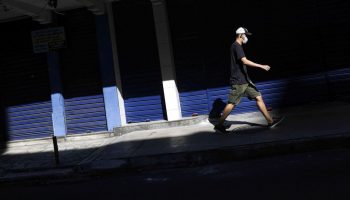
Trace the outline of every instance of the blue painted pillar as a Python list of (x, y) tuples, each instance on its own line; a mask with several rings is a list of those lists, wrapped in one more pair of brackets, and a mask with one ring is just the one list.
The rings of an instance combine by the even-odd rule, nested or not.
[(121, 119), (117, 89), (115, 78), (115, 75), (113, 59), (113, 53), (111, 44), (111, 40), (109, 32), (108, 15), (95, 15), (96, 27), (96, 31), (98, 47), (100, 67), (102, 79), (104, 100), (106, 113), (107, 122), (107, 126), (109, 131), (113, 130), (113, 128), (121, 126)]
[(52, 113), (53, 127), (54, 135), (58, 137), (62, 137), (66, 136), (67, 132), (66, 122), (65, 117), (64, 98), (62, 94), (62, 85), (60, 77), (59, 59), (58, 54), (57, 52), (53, 51), (47, 53), (47, 57), (49, 69), (49, 73), (51, 90)]

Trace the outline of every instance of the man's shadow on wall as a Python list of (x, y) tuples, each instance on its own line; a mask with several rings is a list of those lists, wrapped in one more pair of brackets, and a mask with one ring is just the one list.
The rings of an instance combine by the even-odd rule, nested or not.
[[(215, 126), (217, 124), (220, 117), (226, 105), (226, 104), (221, 98), (217, 98), (213, 103), (208, 118), (209, 122)], [(224, 125), (227, 129), (231, 127), (233, 125), (248, 125), (254, 127), (265, 127), (266, 125), (256, 123), (248, 122), (244, 120), (240, 121), (230, 121), (226, 120), (224, 123)], [(232, 112), (234, 113), (234, 109)]]

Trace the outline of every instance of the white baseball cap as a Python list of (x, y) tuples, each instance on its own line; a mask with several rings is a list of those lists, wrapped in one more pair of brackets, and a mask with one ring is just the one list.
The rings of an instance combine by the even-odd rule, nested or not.
[(236, 34), (242, 34), (251, 35), (253, 34), (249, 32), (248, 29), (247, 29), (243, 27), (239, 27), (236, 31)]

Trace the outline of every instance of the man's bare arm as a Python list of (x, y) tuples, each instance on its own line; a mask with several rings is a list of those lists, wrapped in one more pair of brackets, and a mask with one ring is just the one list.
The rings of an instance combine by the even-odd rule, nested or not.
[(249, 60), (245, 57), (244, 56), (241, 60), (243, 63), (244, 64), (251, 67), (256, 67), (261, 68), (267, 71), (268, 71), (270, 70), (270, 66), (268, 65), (263, 65), (253, 62)]

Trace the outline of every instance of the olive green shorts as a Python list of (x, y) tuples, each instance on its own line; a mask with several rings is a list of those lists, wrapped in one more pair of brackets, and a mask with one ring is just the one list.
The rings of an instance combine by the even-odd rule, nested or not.
[(254, 85), (247, 83), (249, 84), (235, 85), (231, 85), (231, 88), (228, 100), (228, 103), (235, 104), (233, 105), (238, 105), (242, 97), (247, 97), (251, 100), (255, 100), (256, 98), (257, 97), (262, 95)]

